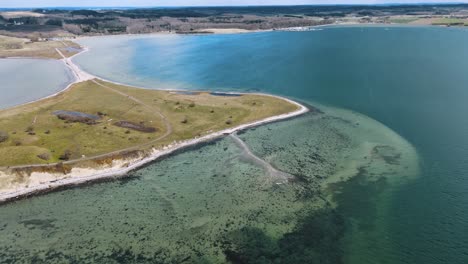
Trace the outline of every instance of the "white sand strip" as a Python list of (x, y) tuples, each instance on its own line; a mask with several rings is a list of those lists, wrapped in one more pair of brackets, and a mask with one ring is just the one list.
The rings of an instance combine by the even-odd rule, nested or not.
[(282, 184), (286, 183), (290, 180), (294, 179), (294, 176), (276, 169), (271, 164), (257, 156), (252, 152), (245, 142), (241, 139), (234, 133), (229, 136), (234, 142), (243, 152), (244, 157), (245, 157), (254, 163), (263, 168), (267, 172), (269, 177), (274, 183), (278, 184)]

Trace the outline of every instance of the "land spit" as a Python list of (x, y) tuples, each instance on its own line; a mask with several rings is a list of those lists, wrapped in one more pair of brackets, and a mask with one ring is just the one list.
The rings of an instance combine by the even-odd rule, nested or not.
[[(123, 159), (113, 160), (109, 167), (95, 168), (71, 166), (70, 170), (62, 173), (54, 172), (41, 172), (41, 170), (32, 170), (30, 176), (32, 179), (33, 184), (25, 187), (8, 189), (0, 194), (0, 204), (33, 195), (50, 191), (68, 186), (74, 186), (94, 181), (106, 179), (110, 179), (124, 176), (130, 172), (148, 163), (167, 156), (173, 152), (187, 148), (187, 147), (210, 141), (214, 139), (227, 136), (236, 132), (264, 124), (292, 118), (304, 114), (310, 110), (303, 105), (286, 98), (265, 94), (255, 94), (258, 95), (269, 96), (283, 100), (296, 106), (297, 110), (290, 112), (265, 118), (260, 120), (239, 125), (235, 127), (225, 129), (202, 136), (186, 140), (179, 141), (161, 148), (155, 148)], [(58, 49), (57, 52), (64, 58), (62, 60), (75, 76), (75, 81), (67, 86), (63, 91), (47, 97), (48, 98), (55, 96), (70, 88), (74, 84), (91, 80), (100, 80), (120, 85), (121, 84), (93, 76), (79, 68), (71, 59), (79, 53), (67, 59)], [(235, 136), (233, 136), (246, 152), (257, 159), (259, 164), (270, 172), (278, 176), (276, 182), (284, 182), (288, 180), (290, 175), (284, 173), (276, 170), (269, 164), (253, 155), (243, 142)], [(33, 165), (29, 166), (23, 166), (25, 170), (32, 168), (50, 167), (55, 165)], [(0, 178), (12, 176), (5, 172), (0, 171)], [(238, 94), (248, 94), (253, 95), (250, 93), (235, 93)], [(88, 49), (84, 48), (82, 52), (86, 52)], [(46, 99), (44, 98), (33, 102), (35, 102)]]
[(262, 167), (268, 174), (270, 180), (276, 184), (283, 184), (288, 182), (294, 179), (294, 176), (288, 173), (279, 170), (273, 167), (271, 164), (257, 156), (252, 152), (245, 142), (236, 135), (236, 133), (231, 133), (229, 136), (243, 152), (243, 156), (257, 165)]

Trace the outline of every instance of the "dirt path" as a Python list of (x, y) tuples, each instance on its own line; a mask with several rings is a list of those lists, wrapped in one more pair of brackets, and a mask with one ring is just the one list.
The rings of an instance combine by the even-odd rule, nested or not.
[(57, 53), (63, 58), (63, 60), (67, 66), (74, 74), (76, 78), (75, 83), (90, 80), (96, 84), (104, 88), (127, 98), (137, 103), (146, 107), (157, 114), (163, 121), (166, 128), (166, 133), (154, 141), (162, 139), (166, 137), (172, 133), (172, 127), (165, 116), (160, 112), (160, 110), (150, 105), (149, 105), (134, 97), (118, 90), (102, 84), (100, 82), (96, 81), (97, 77), (90, 74), (81, 70), (78, 66), (74, 64), (71, 58), (66, 58), (60, 50), (56, 48)]
[(172, 127), (168, 120), (167, 119), (160, 111), (160, 110), (152, 106), (147, 104), (136, 98), (123, 92), (110, 87), (106, 85), (102, 84), (94, 79), (93, 78), (92, 82), (104, 88), (127, 98), (139, 104), (144, 106), (152, 111), (153, 111), (162, 119), (164, 124), (166, 128), (166, 130), (165, 134), (164, 134), (158, 138), (150, 142), (154, 143), (154, 142), (162, 139), (168, 136), (173, 132)]

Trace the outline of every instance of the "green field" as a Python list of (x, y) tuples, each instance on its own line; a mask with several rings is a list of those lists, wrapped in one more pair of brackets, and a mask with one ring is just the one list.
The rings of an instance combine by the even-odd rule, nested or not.
[(466, 26), (468, 25), (468, 21), (467, 19), (451, 18), (440, 18), (432, 21), (432, 25), (445, 25), (462, 26)]
[[(168, 145), (175, 141), (188, 139), (207, 134), (227, 128), (296, 110), (297, 106), (279, 98), (263, 95), (216, 96), (206, 92), (191, 94), (184, 94), (175, 92), (141, 89), (117, 85), (101, 81), (94, 80), (76, 84), (66, 91), (56, 96), (33, 103), (0, 111), (0, 130), (7, 134), (9, 138), (0, 144), (0, 166), (7, 166), (56, 163), (62, 161), (74, 161), (93, 158), (122, 150), (141, 150)], [(52, 113), (59, 110), (72, 111), (100, 116), (95, 125), (60, 119)], [(116, 126), (117, 121), (126, 121), (153, 128), (155, 132), (143, 132), (130, 128)]]

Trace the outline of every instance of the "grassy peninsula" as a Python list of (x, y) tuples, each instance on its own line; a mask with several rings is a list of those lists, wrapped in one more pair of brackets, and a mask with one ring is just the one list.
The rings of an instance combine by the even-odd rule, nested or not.
[(37, 42), (8, 37), (0, 37), (0, 57), (30, 57), (54, 59), (61, 59), (64, 64), (74, 75), (76, 81), (58, 94), (37, 101), (0, 111), (0, 194), (0, 202), (11, 200), (60, 187), (120, 176), (149, 162), (183, 148), (219, 137), (245, 128), (291, 117), (307, 112), (307, 108), (284, 98), (261, 94), (239, 94), (198, 91), (177, 91), (144, 89), (122, 85), (100, 79), (82, 70), (72, 61), (71, 56), (88, 50), (72, 42), (59, 40)]
[[(266, 95), (244, 94), (215, 94), (207, 92), (184, 92), (141, 89), (109, 83), (99, 80), (92, 80), (75, 84), (71, 88), (56, 96), (28, 104), (0, 111), (0, 129), (6, 138), (0, 144), (0, 166), (10, 166), (53, 163), (91, 158), (117, 151), (140, 150), (151, 148), (159, 148), (177, 141), (190, 139), (228, 128), (297, 110), (298, 106), (282, 99)], [(97, 117), (93, 119), (56, 114), (59, 111), (69, 111)]]

